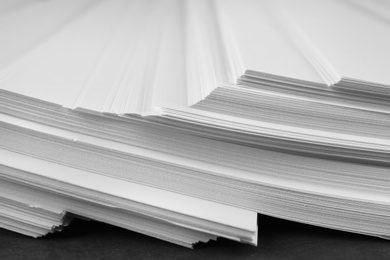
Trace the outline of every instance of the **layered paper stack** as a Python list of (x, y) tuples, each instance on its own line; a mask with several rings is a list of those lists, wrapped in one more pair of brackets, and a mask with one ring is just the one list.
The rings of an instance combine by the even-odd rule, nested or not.
[(174, 0), (128, 1), (124, 0), (106, 1), (1, 1), (0, 8), (0, 132), (0, 226), (35, 237), (60, 229), (76, 216), (102, 221), (189, 247), (198, 242), (222, 237), (257, 245), (257, 213), (336, 229), (382, 237), (390, 236), (390, 108), (388, 104), (390, 93), (390, 36), (390, 5), (383, 1), (269, 1), (186, 1)]

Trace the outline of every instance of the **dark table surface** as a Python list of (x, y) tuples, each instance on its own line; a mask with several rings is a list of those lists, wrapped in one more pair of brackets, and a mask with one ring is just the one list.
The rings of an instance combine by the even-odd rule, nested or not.
[(259, 215), (259, 240), (258, 247), (242, 244), (224, 239), (220, 239), (204, 244), (198, 244), (194, 250), (185, 248), (113, 226), (93, 221), (76, 220), (62, 231), (37, 239), (28, 237), (2, 229), (0, 229), (0, 259), (133, 259), (390, 259), (390, 241), (372, 237), (321, 228)]

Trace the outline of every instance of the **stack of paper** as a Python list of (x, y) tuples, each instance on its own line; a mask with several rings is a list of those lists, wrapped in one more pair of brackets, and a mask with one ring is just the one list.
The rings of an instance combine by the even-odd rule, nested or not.
[[(74, 215), (99, 220), (189, 247), (200, 240), (204, 242), (219, 236), (257, 245), (257, 213), (353, 232), (385, 237), (390, 236), (390, 139), (389, 132), (390, 118), (387, 100), (390, 79), (385, 69), (389, 62), (390, 29), (383, 20), (390, 15), (390, 7), (378, 0), (371, 3), (326, 1), (315, 3), (308, 1), (185, 1), (175, 0), (153, 1), (65, 1), (55, 0), (46, 2), (4, 1), (0, 4), (0, 78), (0, 187), (0, 226), (33, 236), (39, 236), (66, 226)], [(332, 21), (324, 18), (337, 9)]]

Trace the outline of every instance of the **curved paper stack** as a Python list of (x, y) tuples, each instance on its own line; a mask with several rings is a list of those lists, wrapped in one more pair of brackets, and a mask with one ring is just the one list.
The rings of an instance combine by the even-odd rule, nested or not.
[(295, 1), (182, 1), (176, 0), (152, 1), (71, 1), (29, 2), (21, 1), (2, 1), (0, 8), (0, 120), (0, 164), (0, 220), (2, 227), (33, 236), (43, 235), (68, 222), (65, 212), (110, 223), (186, 246), (221, 236), (252, 244), (257, 244), (256, 214), (261, 213), (321, 226), (382, 237), (390, 236), (390, 119), (388, 101), (390, 77), (386, 70), (390, 64), (390, 25), (390, 6), (383, 2)]

